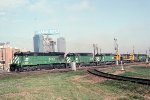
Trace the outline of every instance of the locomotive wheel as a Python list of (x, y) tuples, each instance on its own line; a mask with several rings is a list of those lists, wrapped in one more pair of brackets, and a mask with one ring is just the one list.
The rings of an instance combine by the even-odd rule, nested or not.
[(14, 71), (17, 72), (18, 72), (17, 68), (16, 67)]
[(15, 71), (15, 67), (13, 66), (11, 66), (10, 69), (10, 71)]

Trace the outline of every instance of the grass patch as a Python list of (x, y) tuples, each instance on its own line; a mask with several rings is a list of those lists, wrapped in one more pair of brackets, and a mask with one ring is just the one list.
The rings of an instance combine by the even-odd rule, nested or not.
[(117, 81), (109, 80), (106, 81), (101, 83), (102, 82), (91, 83), (91, 81), (88, 81), (95, 77), (90, 76), (89, 78), (87, 72), (83, 71), (75, 71), (77, 72), (69, 71), (71, 72), (59, 73), (47, 73), (29, 74), (31, 75), (26, 74), (22, 74), (22, 73), (10, 76), (4, 76), (0, 78), (0, 99), (5, 100), (44, 100), (93, 100), (116, 99), (124, 100), (133, 99), (142, 99), (144, 95), (150, 93), (150, 87), (132, 83), (128, 82), (121, 82)]
[(150, 94), (150, 86), (138, 84), (137, 83), (133, 83), (126, 81), (109, 80), (108, 80), (102, 83), (101, 84), (101, 85), (106, 87), (107, 89), (108, 90), (113, 91), (115, 93), (119, 94), (121, 96), (123, 94), (128, 97), (125, 98), (121, 98), (118, 100), (135, 100), (133, 99), (138, 100), (145, 100), (144, 95), (146, 94)]
[(84, 99), (96, 99), (101, 98), (99, 93), (92, 94), (95, 93), (91, 90), (85, 87), (82, 84), (78, 83), (72, 81), (73, 76), (81, 76), (85, 74), (85, 72), (83, 71), (78, 71), (76, 72), (57, 73), (48, 73), (36, 75), (29, 75), (23, 76), (25, 75), (15, 76), (8, 76), (3, 77), (0, 81), (0, 98), (5, 99), (33, 99), (38, 100), (36, 99), (42, 100), (40, 99), (48, 100), (65, 99), (69, 100)]
[(133, 66), (132, 69), (133, 67), (134, 71), (128, 71), (120, 75), (126, 76), (137, 77), (143, 78), (147, 78), (150, 79), (150, 67), (138, 66)]

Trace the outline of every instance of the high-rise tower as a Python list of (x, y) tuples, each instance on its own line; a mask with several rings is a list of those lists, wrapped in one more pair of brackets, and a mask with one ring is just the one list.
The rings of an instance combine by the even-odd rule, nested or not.
[(42, 34), (35, 34), (33, 38), (34, 52), (44, 52), (43, 47), (43, 38)]
[(66, 52), (66, 43), (65, 38), (61, 37), (57, 39), (57, 46), (58, 52)]

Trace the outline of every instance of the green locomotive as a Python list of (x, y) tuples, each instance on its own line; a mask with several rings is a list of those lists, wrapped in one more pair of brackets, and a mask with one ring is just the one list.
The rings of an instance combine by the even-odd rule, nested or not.
[[(11, 65), (10, 66), (10, 71), (17, 71), (32, 70), (49, 69), (53, 69), (58, 68), (56, 69), (63, 68), (68, 68), (71, 62), (75, 62), (77, 66), (88, 66), (93, 65), (110, 64), (114, 64), (115, 62), (115, 56), (114, 54), (106, 53), (93, 55), (93, 53), (68, 53), (65, 57), (65, 53), (61, 52), (53, 52), (45, 53), (27, 52), (18, 52), (14, 54), (14, 57)], [(136, 54), (138, 55), (134, 55), (134, 61), (146, 61), (147, 57), (147, 55), (143, 54)], [(123, 55), (122, 54), (122, 60), (126, 60), (127, 59), (123, 57)]]
[(139, 62), (145, 62), (148, 57), (146, 54), (138, 54), (137, 58), (138, 56), (137, 60), (138, 59)]
[(68, 64), (72, 62), (76, 62), (77, 66), (91, 65), (93, 64), (94, 59), (93, 58), (93, 54), (91, 53), (68, 53), (66, 56), (66, 63)]
[(114, 55), (115, 54), (108, 53), (104, 53), (102, 54), (96, 54), (95, 57), (95, 61), (97, 65), (106, 64), (113, 64), (115, 62)]
[(54, 52), (44, 53), (28, 52), (17, 52), (19, 53), (15, 53), (14, 56), (12, 63), (10, 66), (10, 71), (15, 71), (30, 70), (42, 69), (43, 68), (47, 69), (60, 68), (65, 67), (65, 63), (64, 54), (66, 53), (60, 52)]
[(102, 54), (102, 61), (100, 62), (108, 64), (113, 64), (115, 62), (114, 55), (115, 54), (108, 53), (104, 53), (106, 54)]
[(10, 71), (21, 71), (25, 70), (29, 71), (29, 70), (46, 69), (50, 69), (61, 68), (65, 68), (72, 62), (77, 62), (75, 63), (79, 66), (87, 65), (91, 65), (93, 62), (93, 54), (91, 53), (68, 53), (65, 58), (64, 54), (65, 56), (65, 53), (61, 52), (54, 52), (44, 53), (28, 52), (17, 52), (19, 53), (15, 53), (14, 56), (12, 63), (10, 66)]

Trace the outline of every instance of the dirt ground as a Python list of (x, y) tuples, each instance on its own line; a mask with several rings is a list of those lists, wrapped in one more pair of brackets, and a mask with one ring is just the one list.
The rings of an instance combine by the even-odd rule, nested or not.
[(108, 79), (101, 77), (96, 76), (91, 74), (85, 74), (87, 75), (80, 76), (76, 76), (71, 80), (78, 82), (86, 82), (94, 84), (94, 83), (103, 82), (106, 80), (108, 80)]

